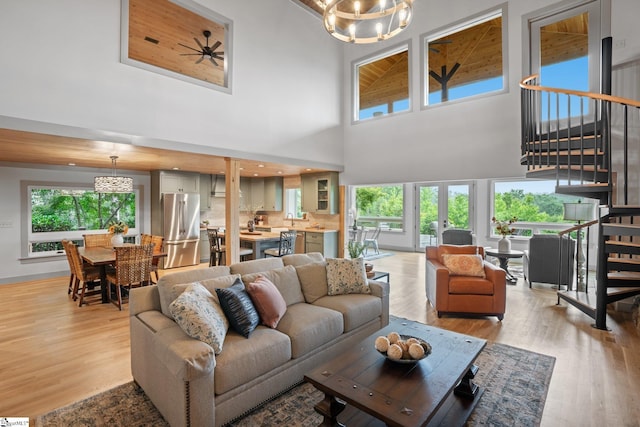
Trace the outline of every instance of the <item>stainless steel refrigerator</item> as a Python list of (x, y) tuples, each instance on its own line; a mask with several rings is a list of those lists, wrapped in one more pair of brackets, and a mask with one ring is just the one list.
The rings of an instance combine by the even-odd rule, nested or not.
[(164, 246), (168, 255), (164, 261), (164, 268), (173, 268), (198, 264), (200, 257), (199, 253), (200, 197), (199, 193), (163, 193), (162, 198)]

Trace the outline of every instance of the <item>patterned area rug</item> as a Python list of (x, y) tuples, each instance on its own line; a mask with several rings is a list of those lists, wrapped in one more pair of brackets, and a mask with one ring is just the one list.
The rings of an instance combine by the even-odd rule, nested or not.
[[(539, 426), (555, 361), (554, 357), (544, 355), (505, 345), (488, 343), (475, 362), (480, 367), (475, 382), (486, 389), (467, 423), (468, 426), (490, 425), (495, 427), (508, 426)], [(148, 426), (159, 427), (168, 425), (143, 393), (137, 391), (131, 382), (37, 418), (36, 426), (82, 427), (89, 426)], [(324, 395), (308, 384), (302, 384), (229, 425), (234, 427), (277, 426), (316, 426), (322, 421), (321, 416), (315, 413), (313, 407)]]

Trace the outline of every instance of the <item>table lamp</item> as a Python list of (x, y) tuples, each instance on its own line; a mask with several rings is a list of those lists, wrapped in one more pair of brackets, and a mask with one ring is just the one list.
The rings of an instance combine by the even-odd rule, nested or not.
[[(594, 217), (594, 205), (590, 203), (583, 203), (579, 200), (578, 202), (568, 203), (564, 203), (564, 220), (576, 221), (578, 225), (585, 221), (591, 221)], [(577, 245), (576, 262), (577, 282), (578, 290), (583, 290), (585, 286), (584, 280), (585, 274), (584, 262), (585, 262), (584, 252), (582, 246), (582, 229), (577, 229)]]

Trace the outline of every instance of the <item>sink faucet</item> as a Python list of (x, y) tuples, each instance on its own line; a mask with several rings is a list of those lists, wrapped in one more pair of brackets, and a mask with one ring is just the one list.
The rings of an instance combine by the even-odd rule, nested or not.
[(291, 225), (293, 228), (294, 224), (294, 218), (293, 213), (288, 213), (285, 219), (289, 219), (290, 217), (291, 221)]

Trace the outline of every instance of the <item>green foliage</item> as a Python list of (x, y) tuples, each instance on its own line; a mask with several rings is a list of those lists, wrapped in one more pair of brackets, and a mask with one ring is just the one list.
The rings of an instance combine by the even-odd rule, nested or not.
[(365, 247), (364, 243), (355, 241), (349, 241), (347, 247), (347, 248), (350, 258), (354, 259), (360, 257), (363, 253), (365, 249)]
[(120, 220), (133, 227), (135, 226), (135, 194), (101, 194), (86, 190), (78, 190), (74, 191), (56, 188), (31, 189), (32, 232), (72, 231), (77, 230), (98, 230), (105, 229), (110, 222)]
[(358, 216), (383, 217), (403, 217), (403, 185), (395, 185), (393, 186), (367, 187), (358, 187), (356, 190), (356, 204)]

